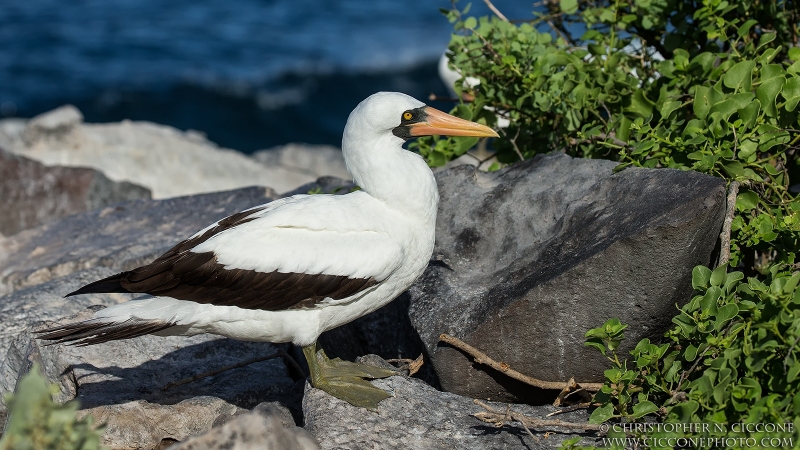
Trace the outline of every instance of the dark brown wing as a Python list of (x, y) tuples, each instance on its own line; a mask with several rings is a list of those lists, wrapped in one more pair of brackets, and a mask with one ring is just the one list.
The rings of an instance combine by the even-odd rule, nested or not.
[(202, 234), (181, 242), (150, 264), (97, 281), (81, 288), (67, 296), (89, 293), (118, 292), (143, 293), (202, 303), (273, 311), (312, 306), (326, 298), (343, 299), (369, 288), (378, 283), (374, 278), (350, 278), (346, 276), (298, 273), (262, 272), (245, 269), (227, 269), (218, 262), (213, 252), (195, 253), (190, 250), (215, 235), (223, 231), (253, 220), (253, 215), (265, 208), (261, 207), (235, 214), (222, 220)]

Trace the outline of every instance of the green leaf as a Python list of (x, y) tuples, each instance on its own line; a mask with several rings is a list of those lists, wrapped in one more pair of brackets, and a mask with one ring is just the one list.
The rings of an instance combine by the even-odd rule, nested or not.
[(776, 117), (777, 115), (776, 99), (782, 88), (785, 82), (785, 77), (775, 77), (764, 82), (757, 88), (756, 95), (762, 106), (766, 114), (771, 117)]
[(473, 111), (471, 107), (467, 105), (457, 105), (454, 109), (449, 112), (453, 115), (460, 118), (471, 121), (473, 118)]
[(777, 34), (773, 33), (764, 33), (762, 35), (758, 45), (758, 49), (775, 40)]
[(458, 137), (452, 137), (456, 144), (455, 150), (454, 151), (455, 155), (460, 156), (466, 153), (470, 149), (474, 147), (478, 142), (480, 138), (472, 137)]
[[(796, 107), (799, 100), (800, 102), (800, 77), (796, 76), (789, 78), (783, 87), (781, 94), (786, 101), (785, 106), (785, 110), (792, 112)], [(797, 47), (792, 48), (797, 50)]]
[(438, 167), (443, 166), (447, 163), (448, 159), (446, 155), (440, 151), (434, 149), (428, 156), (428, 164), (432, 167)]
[(649, 118), (652, 113), (654, 103), (647, 98), (642, 90), (637, 90), (634, 95), (630, 98), (629, 103), (625, 108), (625, 112), (630, 112), (645, 118)]
[(723, 265), (713, 270), (709, 278), (709, 281), (712, 286), (716, 286), (718, 287), (724, 284), (727, 272), (727, 266)]
[(796, 361), (789, 369), (787, 372), (787, 379), (786, 377), (787, 382), (791, 383), (792, 382), (797, 378), (800, 373), (800, 361)]
[(694, 417), (695, 412), (699, 409), (699, 405), (697, 401), (693, 400), (691, 400), (677, 404), (671, 408), (669, 413), (670, 417), (674, 417), (676, 422), (681, 423), (692, 423), (697, 422)]
[(723, 164), (723, 168), (730, 178), (740, 178), (744, 177), (745, 173), (744, 171), (744, 167), (741, 162), (737, 161), (731, 161), (731, 162)]
[(798, 283), (800, 283), (800, 273), (796, 273), (787, 281), (783, 288), (783, 292), (786, 294), (790, 294), (794, 292), (797, 287)]
[(583, 343), (585, 346), (592, 347), (597, 349), (604, 355), (606, 355), (606, 347), (601, 342), (591, 341), (587, 341)]
[(653, 403), (649, 401), (640, 402), (633, 406), (633, 413), (631, 416), (632, 418), (637, 419), (649, 414), (655, 413), (659, 408)]
[(753, 19), (750, 19), (743, 24), (737, 29), (737, 33), (739, 37), (743, 37), (747, 35), (748, 34), (750, 29), (753, 26), (758, 23), (758, 21)]
[(660, 115), (664, 118), (668, 118), (671, 113), (676, 110), (680, 108), (682, 104), (680, 101), (666, 101), (661, 107), (659, 111)]
[(788, 51), (788, 56), (792, 61), (796, 61), (800, 60), (800, 47), (791, 47)]
[(698, 348), (693, 345), (688, 345), (684, 352), (684, 357), (686, 361), (692, 362), (696, 358), (698, 350)]
[(702, 298), (700, 304), (701, 310), (705, 313), (709, 315), (715, 315), (717, 312), (717, 303), (722, 293), (720, 288), (716, 286), (711, 286)]
[(561, 0), (560, 3), (561, 8), (565, 13), (570, 14), (577, 12), (578, 6), (578, 1), (576, 0)]
[(738, 110), (739, 117), (743, 120), (743, 129), (749, 129), (754, 127), (756, 123), (761, 107), (759, 100), (755, 100), (750, 102), (745, 106)]
[(594, 410), (590, 416), (589, 423), (595, 424), (599, 424), (605, 422), (614, 417), (615, 417), (613, 405), (610, 403), (608, 403)]
[(712, 105), (713, 105), (719, 102), (722, 96), (716, 89), (710, 87), (700, 86), (696, 86), (693, 107), (694, 113), (698, 119), (704, 119), (707, 115)]
[(749, 211), (757, 207), (759, 202), (758, 196), (755, 192), (747, 190), (742, 190), (737, 196), (736, 205), (736, 209), (740, 211)]
[(755, 66), (755, 61), (749, 60), (745, 60), (736, 64), (728, 70), (722, 78), (724, 85), (729, 88), (733, 89), (737, 92), (748, 92), (751, 90), (752, 80), (752, 71)]
[(719, 308), (716, 315), (717, 329), (720, 330), (720, 325), (725, 323), (734, 317), (738, 314), (739, 310), (738, 306), (735, 304), (729, 304), (723, 306)]
[(695, 266), (692, 271), (692, 285), (695, 290), (701, 290), (708, 287), (709, 281), (711, 277), (712, 271), (708, 267), (702, 266)]

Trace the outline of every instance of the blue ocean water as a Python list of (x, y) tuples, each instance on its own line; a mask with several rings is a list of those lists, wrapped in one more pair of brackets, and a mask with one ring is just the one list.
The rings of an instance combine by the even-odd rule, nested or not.
[[(339, 144), (347, 115), (360, 100), (378, 90), (399, 90), (424, 100), (430, 93), (447, 94), (436, 74), (435, 62), (448, 43), (452, 27), (437, 9), (451, 7), (448, 0), (353, 0), (349, 1), (281, 0), (76, 0), (68, 2), (57, 0), (0, 1), (0, 115), (29, 117), (69, 102), (79, 107), (88, 121), (149, 120), (181, 128), (201, 130), (218, 144), (247, 152), (290, 142)], [(529, 1), (498, 0), (493, 3), (509, 17), (530, 18), (532, 5)], [(483, 2), (473, 2), (473, 15), (490, 15)]]

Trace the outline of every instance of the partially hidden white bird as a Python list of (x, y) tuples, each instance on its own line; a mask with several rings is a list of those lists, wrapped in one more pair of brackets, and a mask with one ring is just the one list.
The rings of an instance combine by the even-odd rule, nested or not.
[(406, 140), (424, 135), (498, 136), (491, 128), (451, 116), (402, 93), (379, 92), (362, 101), (349, 116), (343, 135), (342, 150), (348, 169), (361, 190), (344, 195), (298, 195), (264, 204), (232, 215), (209, 226), (180, 243), (149, 264), (89, 284), (67, 296), (91, 293), (142, 293), (148, 295), (95, 312), (90, 319), (38, 331), (38, 338), (57, 343), (88, 345), (152, 334), (163, 336), (209, 333), (246, 341), (289, 342), (302, 346), (310, 371), (312, 385), (354, 405), (372, 408), (390, 395), (365, 380), (390, 376), (395, 372), (327, 357), (315, 344), (320, 334), (379, 309), (403, 292), (424, 272), (432, 254), (439, 191), (432, 173), (423, 158), (401, 147)]

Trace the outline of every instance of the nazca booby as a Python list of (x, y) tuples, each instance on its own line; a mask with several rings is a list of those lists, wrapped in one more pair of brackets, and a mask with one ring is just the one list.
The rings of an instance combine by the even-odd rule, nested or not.
[(424, 271), (432, 255), (438, 198), (436, 179), (422, 157), (402, 148), (404, 141), (418, 136), (435, 135), (497, 137), (491, 128), (438, 111), (403, 93), (379, 92), (365, 99), (351, 112), (343, 133), (342, 150), (346, 165), (361, 190), (344, 195), (296, 195), (239, 212), (206, 227), (180, 243), (149, 264), (89, 284), (68, 295), (116, 292), (149, 294), (96, 312), (91, 319), (38, 331), (38, 338), (57, 343), (88, 345), (146, 335), (188, 335), (211, 333), (245, 341), (291, 342), (302, 347), (309, 366), (312, 385), (357, 406), (372, 407), (389, 395), (364, 379), (388, 377), (395, 372), (336, 359), (330, 360), (315, 344), (320, 334), (379, 309), (407, 289)]

